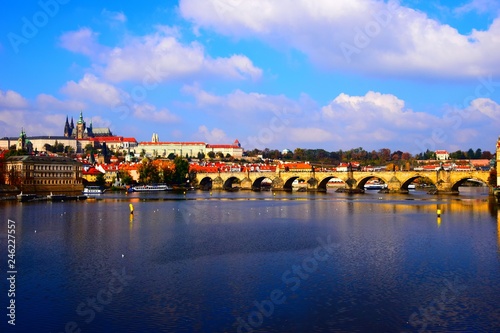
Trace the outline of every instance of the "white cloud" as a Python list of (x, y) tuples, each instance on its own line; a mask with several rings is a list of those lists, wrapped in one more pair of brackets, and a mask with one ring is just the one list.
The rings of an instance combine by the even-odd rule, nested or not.
[(329, 123), (329, 128), (341, 138), (345, 143), (349, 143), (353, 146), (359, 146), (376, 141), (381, 145), (392, 144), (399, 141), (406, 146), (411, 142), (410, 138), (432, 131), (433, 126), (438, 126), (442, 121), (437, 117), (421, 112), (415, 112), (405, 107), (405, 102), (393, 95), (370, 91), (365, 96), (351, 96), (342, 93), (326, 106), (322, 107), (322, 114), (325, 122)]
[(153, 122), (158, 123), (174, 123), (179, 121), (179, 118), (168, 110), (164, 108), (159, 110), (157, 110), (156, 106), (149, 104), (137, 104), (133, 106), (133, 114), (136, 118)]
[(325, 129), (312, 127), (306, 127), (304, 128), (290, 128), (286, 130), (287, 135), (290, 139), (290, 142), (302, 144), (300, 143), (322, 143), (330, 141), (336, 138), (332, 132)]
[(247, 116), (259, 117), (263, 114), (282, 116), (293, 116), (301, 113), (301, 106), (295, 101), (290, 99), (284, 95), (270, 95), (253, 92), (247, 93), (238, 89), (224, 96), (217, 96), (202, 89), (196, 85), (183, 87), (183, 92), (190, 94), (194, 97), (198, 106), (207, 110), (213, 110), (219, 113), (226, 113), (234, 117), (249, 117)]
[(467, 78), (491, 74), (500, 76), (500, 59), (490, 55), (500, 53), (500, 19), (496, 19), (486, 32), (474, 30), (468, 35), (460, 34), (457, 29), (429, 18), (425, 13), (401, 6), (396, 2), (371, 1), (367, 0), (319, 0), (315, 1), (303, 0), (273, 0), (235, 1), (209, 0), (201, 2), (194, 0), (181, 0), (179, 8), (182, 15), (198, 26), (237, 38), (259, 38), (277, 48), (295, 48), (308, 55), (311, 60), (319, 66), (336, 70), (389, 75), (396, 77)]
[(69, 112), (70, 111), (78, 111), (86, 109), (86, 104), (82, 102), (78, 101), (69, 100), (65, 101), (60, 100), (51, 95), (45, 94), (39, 94), (36, 99), (36, 103), (37, 107), (41, 110), (46, 110), (55, 111), (53, 110)]
[(108, 49), (98, 43), (98, 36), (100, 35), (89, 28), (84, 27), (76, 31), (70, 31), (63, 34), (60, 38), (60, 46), (72, 52), (82, 54), (88, 56), (92, 58), (96, 58), (100, 56), (102, 52), (104, 52)]
[(14, 91), (10, 90), (8, 90), (4, 92), (0, 89), (0, 108), (21, 109), (26, 108), (28, 107), (28, 103), (24, 97), (23, 97), (18, 93)]
[(201, 137), (205, 142), (214, 143), (221, 143), (230, 142), (230, 140), (227, 136), (225, 132), (223, 130), (216, 128), (211, 129), (213, 130), (209, 130), (207, 126), (203, 125), (201, 125), (198, 129), (198, 133), (194, 136), (199, 137)]
[(75, 99), (86, 101), (91, 101), (97, 104), (112, 107), (119, 105), (126, 94), (110, 84), (103, 82), (93, 74), (85, 74), (83, 78), (79, 82), (69, 81), (61, 90), (61, 92)]
[(124, 23), (127, 21), (127, 17), (126, 16), (123, 12), (119, 12), (109, 11), (107, 9), (103, 9), (101, 13), (102, 16), (111, 21), (117, 22)]
[(234, 55), (228, 58), (212, 58), (206, 54), (202, 45), (196, 42), (188, 44), (183, 44), (176, 38), (172, 36), (166, 36), (161, 31), (152, 35), (130, 40), (123, 48), (115, 48), (108, 56), (103, 72), (105, 77), (116, 82), (128, 80), (141, 82), (148, 79), (152, 84), (201, 74), (228, 79), (259, 79), (263, 71), (254, 66), (246, 56)]
[(494, 12), (500, 10), (500, 3), (496, 0), (473, 0), (455, 9), (455, 13), (459, 14), (463, 14), (471, 12), (476, 12), (480, 14), (486, 13), (492, 11)]
[(257, 80), (262, 76), (262, 70), (254, 65), (250, 59), (245, 56), (236, 54), (226, 57), (213, 58), (207, 54), (202, 44), (197, 42), (183, 43), (179, 40), (179, 31), (175, 28), (164, 26), (157, 26), (155, 33), (139, 37), (130, 37), (124, 40), (125, 46), (110, 48), (100, 45), (97, 41), (98, 34), (87, 28), (83, 28), (77, 31), (65, 33), (61, 38), (61, 45), (70, 51), (83, 54), (96, 61), (93, 65), (94, 70), (102, 74), (103, 78), (112, 82), (131, 81), (138, 82), (149, 87), (155, 87), (158, 83), (194, 76), (201, 77), (240, 80), (248, 79)]

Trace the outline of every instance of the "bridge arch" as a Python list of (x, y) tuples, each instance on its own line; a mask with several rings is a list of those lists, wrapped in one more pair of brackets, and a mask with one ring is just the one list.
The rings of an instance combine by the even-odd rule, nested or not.
[(207, 177), (202, 178), (199, 183), (199, 188), (203, 190), (211, 190), (213, 185), (213, 181), (211, 177), (205, 176)]
[(235, 176), (232, 176), (228, 178), (224, 181), (223, 188), (225, 190), (231, 190), (235, 188), (234, 185), (235, 184), (240, 184), (241, 182), (241, 180)]
[(483, 186), (488, 186), (488, 184), (482, 180), (477, 178), (471, 177), (464, 177), (455, 182), (451, 187), (452, 192), (459, 192), (459, 187), (464, 183), (467, 181), (472, 181), (477, 182), (483, 184)]
[(319, 181), (317, 187), (318, 191), (327, 191), (327, 186), (330, 180), (333, 179), (338, 179), (342, 180), (343, 185), (346, 186), (345, 180), (344, 180), (339, 177), (334, 175), (335, 176), (329, 176), (324, 178)]
[(308, 177), (296, 176), (291, 176), (284, 181), (283, 189), (287, 191), (292, 191), (292, 185), (295, 180), (306, 182)]
[(272, 179), (270, 177), (266, 176), (262, 176), (255, 179), (252, 184), (251, 187), (252, 190), (261, 190), (262, 186), (262, 182), (267, 179), (272, 183)]
[(366, 177), (360, 178), (357, 182), (357, 188), (360, 189), (364, 189), (364, 187), (369, 180), (373, 179), (377, 179), (381, 181), (385, 184), (388, 184), (388, 180), (387, 180), (382, 177), (377, 176), (373, 175), (371, 175)]
[(402, 180), (401, 186), (401, 190), (408, 190), (408, 186), (412, 183), (417, 179), (422, 178), (428, 179), (433, 185), (435, 185), (433, 181), (428, 177), (421, 175), (416, 175), (411, 177), (410, 177), (403, 181)]

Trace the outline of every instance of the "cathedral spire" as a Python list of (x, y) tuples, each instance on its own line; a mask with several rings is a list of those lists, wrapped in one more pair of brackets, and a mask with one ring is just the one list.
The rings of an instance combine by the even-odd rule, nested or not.
[(71, 135), (71, 130), (68, 120), (68, 116), (66, 116), (66, 120), (64, 128), (64, 136), (66, 137), (70, 137)]

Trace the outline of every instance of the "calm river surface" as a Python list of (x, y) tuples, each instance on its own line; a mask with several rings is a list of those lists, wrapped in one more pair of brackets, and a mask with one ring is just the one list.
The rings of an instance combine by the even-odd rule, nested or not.
[[(352, 196), (334, 193), (212, 192), (138, 194), (106, 193), (97, 199), (66, 203), (34, 202), (30, 203), (0, 202), (0, 263), (2, 278), (0, 332), (425, 332), (500, 332), (500, 220), (497, 207), (483, 190), (463, 189), (460, 196), (432, 196), (417, 191), (407, 195), (392, 195), (373, 193)], [(9, 324), (8, 270), (7, 233), (10, 218), (16, 225), (15, 327)], [(129, 213), (129, 203), (134, 205), (134, 216)]]

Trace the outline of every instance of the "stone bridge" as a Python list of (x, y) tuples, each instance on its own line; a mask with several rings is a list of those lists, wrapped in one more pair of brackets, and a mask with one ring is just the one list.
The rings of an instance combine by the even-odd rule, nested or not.
[(430, 179), (436, 187), (438, 193), (458, 193), (458, 187), (464, 182), (468, 180), (478, 181), (488, 185), (489, 171), (451, 171), (441, 170), (439, 171), (384, 171), (364, 172), (360, 171), (340, 172), (288, 171), (266, 172), (244, 172), (198, 173), (194, 181), (202, 188), (221, 189), (230, 190), (236, 186), (241, 189), (254, 190), (260, 190), (262, 181), (267, 178), (272, 181), (272, 190), (292, 190), (292, 183), (297, 179), (305, 181), (308, 191), (326, 191), (328, 181), (333, 178), (341, 179), (347, 189), (363, 189), (367, 181), (371, 179), (379, 179), (388, 185), (389, 193), (408, 193), (408, 185), (418, 178), (424, 177)]

